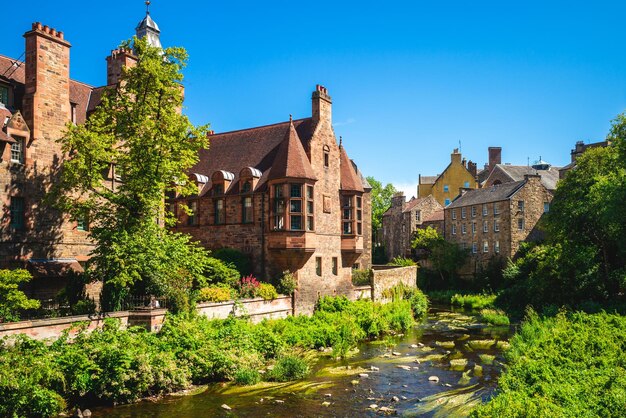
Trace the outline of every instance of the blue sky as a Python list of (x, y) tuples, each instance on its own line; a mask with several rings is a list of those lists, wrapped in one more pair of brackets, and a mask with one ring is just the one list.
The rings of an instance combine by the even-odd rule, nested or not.
[[(310, 94), (318, 82), (326, 86), (333, 98), (335, 132), (344, 137), (344, 144), (363, 172), (414, 194), (418, 174), (437, 175), (449, 163), (449, 154), (461, 141), (463, 155), (483, 165), (490, 145), (503, 147), (503, 161), (523, 165), (540, 157), (558, 166), (569, 162), (569, 151), (577, 140), (592, 141), (604, 139), (610, 127), (610, 120), (626, 108), (625, 2), (611, 1), (527, 1), (523, 2), (481, 1), (436, 1), (356, 2), (323, 0), (315, 2), (214, 2), (154, 0), (150, 12), (162, 30), (162, 44), (186, 47), (191, 57), (186, 72), (186, 111), (195, 124), (210, 123), (217, 132), (262, 125), (310, 115)], [(22, 35), (35, 20), (64, 31), (71, 44), (71, 77), (95, 85), (105, 84), (106, 72), (105, 56), (122, 40), (130, 37), (146, 10), (142, 1), (112, 0), (105, 2), (34, 1), (3, 22), (3, 43), (0, 54), (19, 57), (25, 49)]]

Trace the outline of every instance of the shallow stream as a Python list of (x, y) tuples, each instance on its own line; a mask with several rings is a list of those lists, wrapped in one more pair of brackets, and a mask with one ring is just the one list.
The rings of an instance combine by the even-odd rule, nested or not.
[[(425, 321), (406, 334), (360, 344), (359, 351), (346, 360), (320, 359), (314, 367), (314, 372), (307, 380), (287, 383), (263, 383), (253, 386), (238, 386), (230, 384), (216, 384), (196, 393), (183, 396), (170, 396), (155, 402), (145, 401), (138, 404), (93, 410), (93, 416), (112, 418), (161, 418), (180, 417), (189, 418), (222, 417), (366, 417), (393, 414), (409, 417), (465, 417), (477, 403), (489, 398), (495, 390), (497, 378), (502, 370), (502, 349), (507, 346), (511, 331), (510, 327), (490, 327), (479, 322), (475, 316), (465, 312), (433, 307)], [(225, 404), (232, 409), (226, 410), (221, 407)]]

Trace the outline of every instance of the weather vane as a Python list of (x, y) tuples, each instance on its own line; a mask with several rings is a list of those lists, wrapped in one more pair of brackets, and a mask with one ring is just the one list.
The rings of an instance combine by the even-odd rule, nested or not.
[(146, 13), (149, 14), (150, 12), (149, 13), (149, 9), (151, 2), (152, 1), (147, 0), (145, 1), (146, 7)]

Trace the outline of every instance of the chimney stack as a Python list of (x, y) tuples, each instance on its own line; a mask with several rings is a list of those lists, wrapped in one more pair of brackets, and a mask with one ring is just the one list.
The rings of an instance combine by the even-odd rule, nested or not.
[(489, 170), (490, 172), (494, 169), (497, 164), (501, 164), (501, 156), (502, 148), (500, 147), (489, 147), (488, 149), (489, 161)]
[(392, 208), (398, 208), (402, 209), (404, 206), (406, 202), (404, 194), (401, 190), (400, 192), (396, 192), (392, 197)]
[[(24, 34), (25, 42), (25, 89), (23, 103), (23, 116), (32, 133), (31, 140), (35, 141), (44, 139), (53, 142), (59, 139), (65, 130), (65, 126), (71, 119), (71, 109), (69, 93), (70, 88), (69, 77), (70, 43), (65, 40), (63, 32), (61, 32), (37, 22), (32, 24), (32, 29)], [(38, 158), (34, 154), (32, 158)]]
[(121, 76), (123, 68), (135, 66), (137, 61), (136, 57), (132, 54), (132, 50), (121, 48), (112, 51), (110, 55), (106, 58), (107, 64), (107, 84), (108, 86), (117, 84)]
[(470, 160), (468, 163), (468, 170), (474, 178), (477, 178), (477, 164), (473, 162)]
[(455, 162), (461, 164), (461, 155), (458, 148), (455, 148), (453, 151), (452, 155), (451, 153), (451, 162)]
[(332, 100), (326, 88), (318, 84), (315, 90), (312, 95), (312, 116), (313, 120), (317, 123), (325, 121), (332, 125)]

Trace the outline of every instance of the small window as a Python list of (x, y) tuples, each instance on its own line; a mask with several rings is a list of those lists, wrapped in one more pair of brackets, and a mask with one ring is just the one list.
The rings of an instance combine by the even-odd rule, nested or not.
[(252, 197), (246, 197), (243, 199), (242, 206), (242, 219), (243, 223), (252, 223), (253, 221), (253, 212)]
[(499, 232), (500, 228), (499, 230), (499, 222), (498, 220), (494, 220), (494, 232)]
[(225, 222), (225, 218), (224, 201), (223, 199), (219, 199), (215, 201), (215, 224), (217, 225), (226, 223)]
[(518, 202), (518, 211), (523, 213), (524, 211), (524, 202), (525, 201), (521, 200), (519, 201)]
[(482, 212), (483, 216), (487, 216), (488, 214), (488, 206), (487, 204), (483, 204), (482, 208)]
[(10, 227), (16, 230), (20, 230), (24, 229), (25, 225), (25, 211), (24, 198), (20, 197), (11, 197), (10, 204)]
[(464, 219), (466, 218), (466, 209), (467, 208), (463, 207), (461, 209), (461, 218)]
[(444, 185), (443, 187), (443, 191), (446, 193), (450, 192), (449, 191), (449, 185)]
[(466, 234), (467, 230), (466, 232), (466, 224), (462, 224), (462, 234)]
[(338, 276), (338, 259), (337, 257), (333, 257), (332, 260), (332, 274), (336, 276), (337, 274)]
[(322, 275), (322, 258), (320, 257), (316, 257), (315, 261), (316, 275), (321, 277)]
[(452, 235), (456, 235), (457, 231), (456, 225), (452, 225), (452, 227), (451, 231)]
[(0, 85), (0, 103), (5, 104), (3, 105), (7, 106), (9, 105), (8, 100), (8, 88), (9, 87)]
[(494, 202), (493, 207), (493, 209), (494, 215), (498, 215), (499, 214), (499, 210), (497, 202)]
[(483, 253), (488, 253), (489, 251), (489, 245), (488, 241), (484, 241), (483, 244)]
[(543, 207), (544, 213), (548, 213), (550, 210), (550, 203), (546, 202), (544, 202)]
[(476, 222), (472, 222), (472, 233), (475, 234), (476, 234), (477, 231)]
[(446, 198), (444, 204), (444, 206), (448, 206), (451, 202), (449, 198)]
[(290, 218), (290, 222), (291, 230), (302, 230), (302, 216), (298, 215), (291, 215)]
[(77, 230), (82, 231), (89, 231), (89, 211), (85, 211), (79, 215), (77, 219)]
[(405, 233), (406, 232), (406, 228), (405, 224), (402, 224), (402, 233)]
[(77, 105), (74, 103), (70, 103), (71, 107), (71, 122), (74, 124), (78, 123), (77, 122)]
[(500, 246), (499, 241), (495, 241), (494, 244), (494, 251), (496, 254), (500, 253)]
[(323, 149), (324, 153), (324, 157), (323, 155), (324, 161), (324, 167), (327, 168), (329, 167), (329, 156), (330, 148), (328, 145), (324, 145)]
[(488, 221), (483, 221), (483, 232), (486, 233), (488, 232)]
[(187, 224), (188, 226), (192, 226), (197, 225), (197, 218), (198, 220), (197, 212), (198, 204), (197, 206), (197, 201), (194, 201), (190, 202), (189, 208), (191, 212), (188, 216), (187, 220)]
[(252, 185), (250, 181), (245, 181), (243, 184), (242, 189), (242, 193), (250, 193), (252, 189)]
[(217, 184), (213, 186), (213, 195), (216, 196), (223, 195), (224, 193), (224, 185), (222, 184)]
[(470, 183), (469, 181), (465, 181), (464, 184), (464, 188), (470, 188)]
[(455, 220), (456, 220), (457, 216), (456, 218), (456, 209), (452, 209), (451, 214), (452, 212), (452, 219)]
[(359, 263), (355, 263), (354, 265), (353, 263), (352, 269), (357, 270), (361, 269), (360, 268), (360, 264)]
[(519, 218), (518, 221), (518, 230), (523, 231), (524, 229), (524, 220), (523, 218)]
[(472, 244), (472, 253), (475, 254), (477, 253), (477, 244), (478, 243), (474, 242)]
[(472, 217), (476, 217), (477, 211), (475, 206), (472, 206), (471, 209), (471, 213)]
[(415, 212), (415, 219), (417, 223), (418, 221), (418, 224), (421, 220), (421, 210), (420, 212), (419, 210)]
[(290, 187), (290, 197), (294, 198), (298, 198), (302, 197), (302, 185), (300, 184), (291, 184)]
[(23, 164), (24, 162), (24, 149), (25, 139), (21, 137), (14, 137), (15, 143), (11, 143), (11, 162)]

